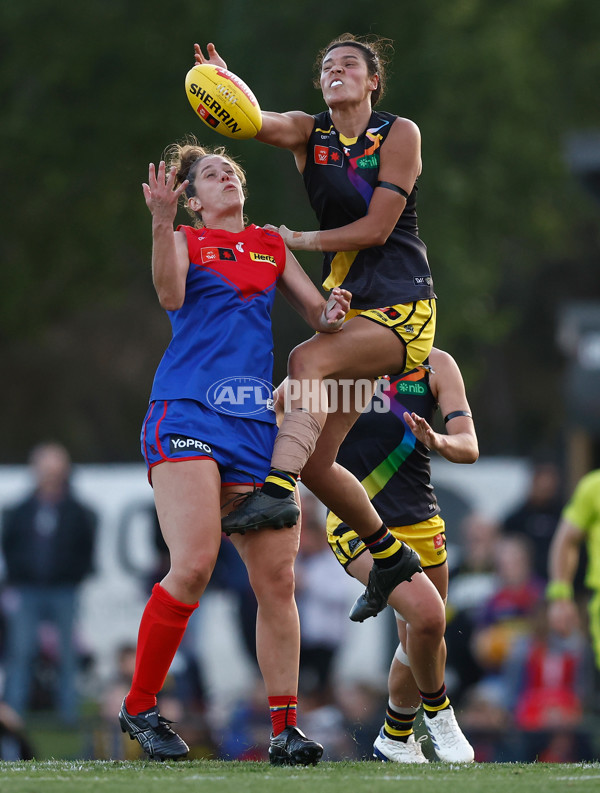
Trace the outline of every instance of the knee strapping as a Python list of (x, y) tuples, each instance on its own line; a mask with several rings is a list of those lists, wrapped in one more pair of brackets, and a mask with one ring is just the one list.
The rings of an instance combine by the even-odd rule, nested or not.
[(409, 659), (401, 642), (400, 642), (397, 647), (394, 654), (394, 658), (401, 664), (409, 667), (410, 663)]
[(301, 409), (297, 409), (286, 414), (275, 441), (271, 467), (298, 475), (312, 454), (314, 450), (322, 429), (317, 419), (310, 413)]

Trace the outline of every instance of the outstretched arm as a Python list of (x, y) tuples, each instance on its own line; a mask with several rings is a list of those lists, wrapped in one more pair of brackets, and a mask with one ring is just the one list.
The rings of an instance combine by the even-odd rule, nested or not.
[(344, 319), (350, 307), (351, 293), (344, 289), (335, 288), (331, 291), (329, 299), (325, 300), (303, 269), (291, 251), (287, 250), (285, 270), (278, 284), (280, 291), (292, 306), (314, 330), (321, 332), (336, 332), (342, 328)]
[[(282, 237), (291, 250), (336, 251), (353, 251), (384, 244), (394, 228), (406, 205), (406, 199), (403, 194), (387, 187), (380, 186), (375, 188), (365, 216), (349, 224), (334, 229), (306, 232), (291, 231), (285, 225), (279, 228)], [(412, 190), (421, 170), (420, 134), (418, 127), (408, 119), (397, 118), (380, 152), (380, 162), (379, 179), (401, 189), (408, 196)]]
[(165, 163), (161, 160), (157, 170), (153, 164), (149, 164), (149, 174), (148, 183), (143, 183), (143, 192), (146, 203), (152, 215), (152, 267), (153, 281), (161, 306), (167, 310), (175, 310), (181, 307), (185, 298), (185, 290), (189, 261), (186, 236), (181, 232), (174, 232), (173, 225), (177, 211), (179, 197), (188, 185), (187, 180), (175, 188), (176, 168), (172, 167), (167, 175)]
[(434, 371), (429, 378), (433, 394), (437, 400), (442, 414), (446, 420), (446, 433), (439, 433), (433, 430), (426, 420), (414, 413), (404, 412), (404, 418), (414, 435), (430, 450), (434, 450), (450, 462), (461, 463), (474, 463), (478, 458), (479, 454), (477, 438), (466, 395), (463, 378), (459, 368), (452, 356), (438, 349), (433, 349), (429, 359)]
[[(303, 171), (306, 144), (311, 133), (314, 120), (312, 116), (300, 111), (293, 111), (282, 113), (267, 111), (262, 111), (262, 128), (256, 136), (257, 140), (277, 147), (291, 150), (295, 157), (299, 170)], [(195, 43), (194, 48), (194, 55), (196, 63), (200, 64), (207, 63), (227, 69), (227, 64), (217, 51), (213, 43), (207, 44), (205, 57), (199, 44)]]

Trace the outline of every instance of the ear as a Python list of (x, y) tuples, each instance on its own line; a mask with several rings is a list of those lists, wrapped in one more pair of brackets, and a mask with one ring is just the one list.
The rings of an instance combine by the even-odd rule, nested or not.
[(200, 212), (202, 209), (201, 202), (197, 196), (193, 196), (188, 199), (188, 205), (190, 209), (195, 212)]
[(380, 75), (376, 74), (370, 78), (370, 87), (372, 91), (376, 90), (379, 84), (379, 76)]

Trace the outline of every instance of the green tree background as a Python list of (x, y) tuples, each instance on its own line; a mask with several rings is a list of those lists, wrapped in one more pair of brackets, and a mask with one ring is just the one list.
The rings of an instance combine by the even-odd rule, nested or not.
[[(4, 384), (0, 462), (22, 462), (31, 444), (50, 436), (66, 443), (77, 461), (139, 461), (138, 435), (155, 368), (169, 339), (169, 322), (154, 296), (150, 274), (150, 223), (141, 190), (149, 161), (158, 161), (166, 145), (192, 131), (208, 144), (228, 143), (196, 121), (184, 95), (184, 76), (193, 63), (192, 43), (214, 41), (232, 69), (249, 83), (264, 109), (320, 111), (323, 102), (311, 79), (316, 53), (333, 37), (345, 31), (386, 36), (395, 42), (384, 109), (413, 118), (422, 131), (424, 168), (420, 183), (420, 229), (429, 251), (439, 302), (438, 345), (453, 353), (464, 370), (483, 454), (529, 454), (562, 448), (567, 418), (563, 395), (564, 358), (555, 341), (560, 308), (567, 301), (600, 299), (598, 207), (569, 171), (564, 152), (568, 134), (598, 125), (600, 5), (592, 0), (426, 0), (383, 4), (379, 7), (352, 1), (334, 8), (313, 0), (295, 3), (183, 0), (176, 5), (156, 0), (90, 0), (86, 3), (6, 0), (0, 7), (1, 174), (4, 210), (0, 246), (0, 331)], [(247, 213), (252, 220), (311, 230), (316, 225), (290, 154), (246, 140), (228, 146), (247, 169), (250, 189)], [(276, 382), (284, 376), (287, 352), (310, 332), (282, 300), (275, 305)], [(320, 259), (308, 253), (300, 260), (317, 283)]]

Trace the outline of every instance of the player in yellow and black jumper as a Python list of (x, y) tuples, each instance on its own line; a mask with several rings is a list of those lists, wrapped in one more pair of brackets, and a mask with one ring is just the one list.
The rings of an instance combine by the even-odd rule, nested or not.
[[(355, 530), (370, 550), (374, 563), (367, 588), (352, 608), (351, 619), (361, 621), (382, 611), (394, 587), (421, 571), (416, 553), (392, 536), (355, 478), (335, 462), (339, 445), (365, 405), (356, 399), (339, 399), (340, 409), (329, 410), (331, 396), (323, 382), (326, 378), (347, 379), (350, 391), (359, 379), (371, 381), (383, 374), (413, 369), (424, 361), (431, 350), (435, 329), (435, 295), (424, 243), (419, 239), (416, 210), (416, 182), (421, 170), (420, 131), (413, 121), (373, 109), (384, 89), (384, 43), (363, 41), (347, 34), (330, 43), (318, 57), (319, 83), (327, 110), (315, 116), (298, 111), (283, 113), (263, 112), (258, 140), (292, 151), (320, 225), (320, 231), (292, 232), (283, 226), (278, 229), (290, 248), (324, 252), (324, 288), (339, 284), (352, 291), (355, 314), (333, 340), (319, 334), (293, 349), (288, 368), (290, 385), (284, 418), (275, 443), (270, 472), (261, 491), (255, 493), (222, 522), (225, 532), (242, 532), (272, 523), (274, 517), (296, 520), (299, 512), (293, 496), (298, 473), (316, 496)], [(196, 60), (227, 67), (211, 43), (205, 56), (196, 44)]]
[[(404, 763), (427, 763), (420, 744), (414, 740), (413, 725), (419, 706), (423, 704), (426, 724), (439, 759), (449, 762), (469, 762), (473, 760), (473, 750), (462, 734), (445, 691), (444, 678), (445, 660), (444, 623), (440, 624), (429, 616), (432, 601), (446, 600), (448, 585), (445, 527), (430, 479), (430, 453), (433, 449), (451, 462), (472, 463), (478, 458), (478, 444), (460, 370), (452, 356), (434, 347), (427, 361), (431, 369), (420, 367), (379, 382), (373, 400), (349, 432), (339, 451), (338, 462), (357, 476), (394, 536), (418, 551), (425, 573), (435, 587), (420, 593), (412, 584), (402, 584), (390, 595), (390, 603), (396, 611), (400, 643), (391, 664), (389, 679), (389, 702), (384, 725), (374, 743), (374, 757)], [(345, 523), (330, 512), (327, 525), (328, 540), (338, 560), (350, 575), (367, 582), (372, 563), (363, 542)], [(418, 633), (429, 631), (437, 637), (440, 646), (438, 652), (428, 652)], [(445, 419), (446, 433), (437, 433), (430, 427), (438, 405)], [(424, 691), (419, 682), (425, 666), (431, 667), (433, 682), (430, 691)]]

